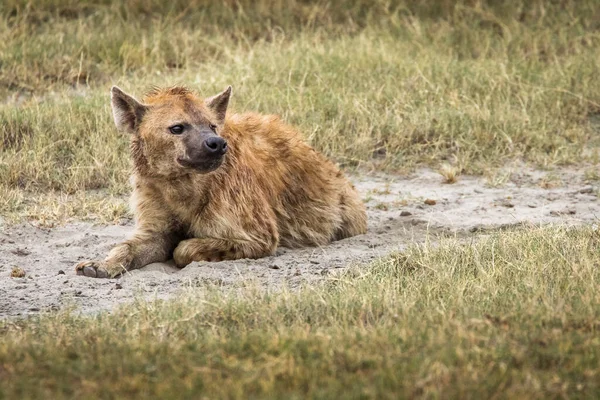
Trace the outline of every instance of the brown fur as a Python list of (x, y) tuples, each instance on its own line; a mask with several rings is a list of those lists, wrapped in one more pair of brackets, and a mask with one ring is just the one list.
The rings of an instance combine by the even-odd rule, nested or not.
[[(193, 261), (213, 261), (261, 257), (273, 254), (278, 246), (292, 247), (317, 246), (366, 232), (366, 215), (364, 206), (353, 186), (334, 164), (304, 142), (296, 131), (276, 117), (249, 113), (225, 117), (229, 91), (202, 101), (185, 88), (157, 89), (146, 96), (142, 105), (116, 88), (112, 90), (115, 120), (120, 128), (132, 132), (131, 147), (134, 162), (132, 206), (135, 211), (136, 230), (132, 238), (115, 247), (103, 262), (82, 262), (76, 267), (79, 274), (101, 277), (114, 277), (125, 271), (173, 257), (177, 266), (182, 267)], [(168, 123), (184, 121), (199, 132), (206, 132), (205, 126), (216, 125), (216, 134), (227, 141), (228, 149), (219, 167), (206, 173), (179, 165), (174, 159), (188, 150), (181, 137), (168, 133)]]

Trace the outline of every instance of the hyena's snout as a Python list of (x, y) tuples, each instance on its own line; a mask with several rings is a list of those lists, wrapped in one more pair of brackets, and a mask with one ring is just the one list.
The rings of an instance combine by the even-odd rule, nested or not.
[(211, 172), (220, 166), (228, 149), (226, 140), (219, 136), (212, 134), (207, 135), (194, 135), (184, 142), (185, 148), (185, 155), (177, 159), (180, 165), (187, 168), (192, 168), (202, 173)]
[(216, 157), (223, 156), (227, 151), (227, 144), (226, 140), (220, 137), (216, 136), (212, 136), (203, 141), (203, 146), (207, 152), (211, 156), (218, 156)]

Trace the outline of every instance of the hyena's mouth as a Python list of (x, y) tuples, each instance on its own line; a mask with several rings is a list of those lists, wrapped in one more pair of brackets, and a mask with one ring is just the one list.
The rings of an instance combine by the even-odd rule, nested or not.
[(197, 161), (181, 158), (177, 158), (178, 163), (185, 168), (193, 169), (198, 172), (203, 173), (208, 173), (213, 171), (220, 167), (223, 162), (224, 157), (215, 158), (206, 160), (207, 159)]

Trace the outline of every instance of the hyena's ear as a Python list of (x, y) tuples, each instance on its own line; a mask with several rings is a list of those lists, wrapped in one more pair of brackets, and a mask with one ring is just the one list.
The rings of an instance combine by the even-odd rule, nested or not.
[(134, 98), (124, 92), (116, 86), (111, 87), (111, 103), (114, 121), (118, 130), (130, 133), (135, 133), (146, 110), (146, 106), (140, 103)]
[(229, 85), (223, 92), (212, 97), (206, 99), (205, 102), (208, 107), (214, 111), (218, 119), (217, 123), (221, 125), (224, 123), (227, 109), (232, 89)]

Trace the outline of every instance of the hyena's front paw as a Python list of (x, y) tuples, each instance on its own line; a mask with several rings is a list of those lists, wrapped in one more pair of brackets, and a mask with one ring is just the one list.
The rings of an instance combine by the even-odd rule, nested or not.
[(122, 273), (122, 268), (111, 268), (103, 262), (93, 261), (85, 261), (80, 263), (75, 267), (77, 275), (79, 275), (96, 278), (112, 278), (117, 276)]

